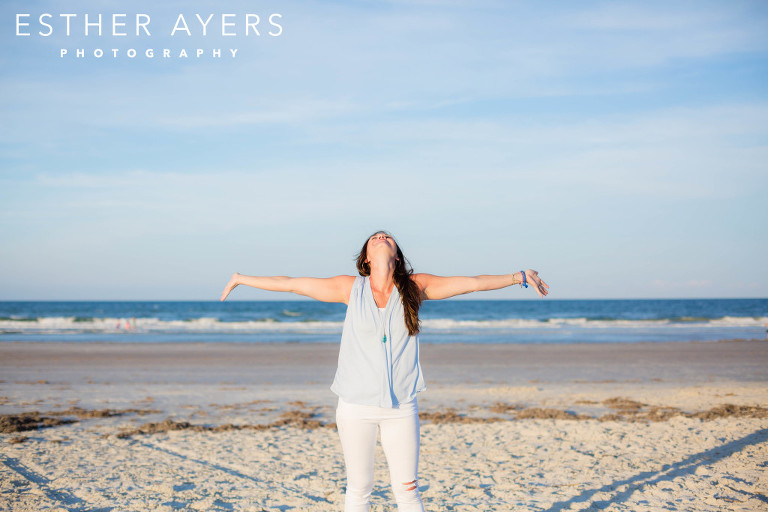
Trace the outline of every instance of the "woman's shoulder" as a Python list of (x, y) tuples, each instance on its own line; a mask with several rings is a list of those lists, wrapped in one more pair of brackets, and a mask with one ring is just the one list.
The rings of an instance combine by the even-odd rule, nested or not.
[(359, 286), (360, 281), (359, 276), (343, 275), (339, 275), (332, 278), (337, 283), (341, 286), (348, 288), (351, 288), (355, 286)]
[(363, 286), (365, 282), (365, 277), (357, 275), (359, 276), (338, 276), (341, 278), (346, 278), (345, 284), (352, 288), (357, 288)]
[(415, 273), (411, 275), (411, 279), (421, 288), (423, 289), (430, 281), (436, 277), (435, 275), (426, 273)]

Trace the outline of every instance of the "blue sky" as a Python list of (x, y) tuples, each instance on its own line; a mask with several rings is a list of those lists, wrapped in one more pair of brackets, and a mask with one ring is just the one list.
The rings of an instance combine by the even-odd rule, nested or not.
[[(216, 299), (231, 273), (325, 276), (354, 273), (353, 257), (369, 233), (383, 227), (393, 232), (417, 271), (449, 275), (511, 272), (535, 267), (551, 285), (553, 298), (710, 297), (767, 297), (768, 281), (768, 6), (763, 2), (486, 2), (480, 1), (220, 2), (63, 1), (3, 1), (0, 11), (0, 300), (71, 299)], [(84, 36), (83, 14), (104, 14), (104, 34)], [(111, 36), (106, 17), (126, 12), (128, 37)], [(135, 13), (151, 15), (150, 36), (133, 36)], [(243, 35), (244, 14), (260, 15), (261, 36)], [(517, 287), (473, 298), (534, 298)], [(53, 13), (53, 35), (39, 37), (38, 15)], [(184, 14), (193, 35), (169, 35), (178, 14)], [(235, 13), (234, 37), (220, 35), (223, 13)], [(17, 13), (30, 13), (29, 36), (16, 36)], [(237, 290), (236, 299), (289, 298), (252, 290)], [(206, 37), (195, 23), (195, 13), (215, 14)], [(268, 16), (279, 12), (280, 36), (268, 36)], [(77, 13), (67, 37), (59, 13)], [(202, 57), (177, 58), (180, 49), (206, 51)], [(222, 48), (222, 59), (208, 56), (213, 48)], [(236, 59), (225, 57), (230, 47), (239, 49)], [(73, 57), (77, 48), (86, 49), (87, 58)], [(163, 48), (172, 50), (173, 58), (159, 58)], [(95, 48), (105, 49), (106, 57), (92, 57)], [(153, 59), (142, 56), (147, 47), (156, 51)]]

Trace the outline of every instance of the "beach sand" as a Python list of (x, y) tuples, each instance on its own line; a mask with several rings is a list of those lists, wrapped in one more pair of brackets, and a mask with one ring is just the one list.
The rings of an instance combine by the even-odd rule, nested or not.
[[(761, 340), (711, 343), (576, 344), (568, 345), (422, 345), (422, 365), (429, 389), (418, 397), (423, 420), (419, 486), (427, 511), (560, 511), (583, 510), (634, 511), (768, 511), (768, 343)], [(328, 389), (333, 378), (338, 347), (333, 344), (93, 344), (0, 342), (0, 510), (175, 511), (179, 510), (308, 511), (342, 510), (345, 479), (342, 455), (333, 422), (336, 397)], [(372, 511), (394, 510), (384, 455), (378, 447)]]

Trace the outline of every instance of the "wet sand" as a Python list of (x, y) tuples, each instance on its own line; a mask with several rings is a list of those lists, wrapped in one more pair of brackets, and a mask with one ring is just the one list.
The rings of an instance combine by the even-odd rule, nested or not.
[[(421, 490), (427, 510), (518, 510), (523, 511), (598, 510), (762, 510), (768, 507), (768, 343), (737, 341), (713, 343), (576, 344), (572, 345), (422, 345), (422, 364), (429, 389), (419, 396), (422, 423)], [(0, 510), (339, 510), (343, 501), (344, 469), (333, 419), (335, 396), (327, 389), (334, 375), (338, 346), (330, 344), (137, 344), (0, 343)], [(373, 510), (393, 510), (383, 453), (378, 449)]]

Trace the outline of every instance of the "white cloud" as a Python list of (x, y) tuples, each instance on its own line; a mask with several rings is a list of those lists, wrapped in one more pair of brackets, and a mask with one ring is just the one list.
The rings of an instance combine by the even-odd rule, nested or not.
[(187, 130), (205, 127), (213, 127), (255, 125), (293, 125), (298, 126), (316, 122), (326, 119), (333, 119), (354, 112), (359, 112), (361, 107), (351, 102), (340, 100), (314, 100), (289, 99), (265, 102), (259, 107), (252, 105), (245, 106), (241, 112), (226, 111), (222, 112), (212, 111), (200, 111), (192, 114), (181, 113), (171, 116), (157, 118), (156, 122), (161, 125)]

